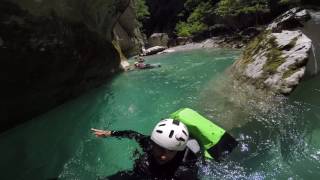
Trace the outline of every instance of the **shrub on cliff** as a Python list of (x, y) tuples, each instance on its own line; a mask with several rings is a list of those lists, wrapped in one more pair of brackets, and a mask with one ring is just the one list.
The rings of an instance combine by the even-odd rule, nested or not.
[[(213, 7), (210, 2), (201, 2), (192, 12), (187, 19), (187, 21), (186, 22), (180, 21), (176, 26), (176, 31), (179, 36), (188, 36), (207, 30), (208, 26), (206, 22), (206, 18), (213, 14)], [(194, 4), (188, 4), (187, 8), (190, 8), (194, 6)], [(192, 1), (188, 2), (191, 3), (191, 2)]]
[(294, 5), (292, 6), (297, 5), (302, 2), (301, 1), (301, 0), (280, 0), (279, 3), (279, 4), (284, 5), (289, 5), (291, 6)]
[(198, 32), (201, 32), (207, 29), (207, 25), (203, 23), (196, 21), (198, 22), (194, 22), (190, 24), (189, 24), (185, 22), (179, 22), (176, 26), (177, 35), (183, 37), (187, 37), (192, 35)]
[(208, 0), (187, 0), (185, 3), (185, 10), (184, 15), (191, 11), (186, 20), (187, 21), (180, 21), (176, 27), (176, 31), (179, 36), (188, 36), (203, 32), (210, 26), (214, 24), (211, 17), (218, 16), (222, 17), (233, 16), (238, 16), (244, 14), (253, 14), (257, 15), (260, 13), (264, 13), (269, 11), (268, 2), (270, 0), (222, 0), (218, 1)]
[(215, 8), (215, 13), (220, 16), (237, 16), (243, 14), (249, 14), (264, 13), (270, 11), (268, 4), (268, 1), (270, 0), (221, 0), (217, 5), (216, 10)]
[(145, 0), (134, 0), (134, 4), (136, 12), (136, 14), (138, 21), (142, 22), (140, 21), (142, 21), (149, 16), (150, 16), (150, 12), (149, 11), (148, 6), (146, 6), (146, 4)]

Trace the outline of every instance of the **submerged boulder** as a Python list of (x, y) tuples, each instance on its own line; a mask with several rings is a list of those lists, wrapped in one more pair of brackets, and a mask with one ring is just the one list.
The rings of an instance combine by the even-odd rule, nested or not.
[[(278, 18), (268, 26), (267, 30), (265, 31), (248, 44), (240, 59), (233, 64), (231, 72), (235, 78), (243, 82), (246, 82), (255, 85), (256, 88), (261, 89), (267, 89), (276, 92), (276, 93), (287, 94), (291, 93), (301, 80), (305, 73), (307, 63), (312, 45), (312, 41), (299, 30), (281, 30), (284, 29), (291, 29), (294, 27), (300, 26), (300, 24), (292, 25), (288, 26), (287, 20), (291, 19), (290, 22), (299, 22), (303, 19), (306, 20), (297, 15), (307, 11), (296, 11), (291, 10), (280, 17), (285, 17), (283, 18)], [(288, 14), (290, 14), (290, 18), (289, 18)]]

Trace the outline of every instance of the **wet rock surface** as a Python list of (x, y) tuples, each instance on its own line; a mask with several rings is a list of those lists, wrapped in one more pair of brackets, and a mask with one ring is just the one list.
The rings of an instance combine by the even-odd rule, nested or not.
[(305, 67), (308, 61), (312, 43), (312, 40), (307, 37), (304, 33), (296, 28), (301, 27), (303, 22), (309, 19), (309, 16), (306, 10), (294, 8), (275, 19), (262, 34), (249, 43), (244, 52), (239, 60), (235, 62), (231, 69), (232, 75), (238, 80), (252, 84), (258, 89), (266, 89), (283, 94), (290, 94), (294, 89), (298, 85), (305, 73), (306, 67)]
[[(1, 63), (0, 70), (1, 74), (0, 79), (2, 88), (1, 99), (1, 109), (0, 111), (3, 116), (0, 121), (1, 125), (0, 131), (7, 129), (25, 121), (87, 91), (104, 83), (114, 74), (119, 71), (120, 59), (119, 54), (112, 43), (112, 30), (116, 20), (126, 8), (127, 1), (117, 1), (113, 9), (109, 9), (108, 14), (102, 14), (103, 18), (98, 22), (93, 22), (90, 18), (90, 12), (105, 12), (108, 7), (99, 6), (94, 10), (89, 6), (85, 12), (81, 12), (78, 2), (69, 2), (63, 6), (58, 6), (60, 1), (51, 2), (47, 1), (31, 2), (0, 1), (0, 45)], [(85, 3), (82, 3), (83, 8), (87, 7)]]
[(138, 54), (141, 48), (143, 43), (142, 40), (142, 35), (138, 27), (138, 23), (136, 19), (135, 11), (133, 3), (133, 1), (130, 1), (127, 7), (117, 20), (116, 24), (114, 26), (113, 30), (114, 40), (118, 43), (119, 47), (125, 56), (128, 57)]

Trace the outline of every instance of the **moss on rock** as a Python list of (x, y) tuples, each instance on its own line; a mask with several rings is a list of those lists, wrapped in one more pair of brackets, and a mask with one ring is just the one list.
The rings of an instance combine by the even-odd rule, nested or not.
[(253, 61), (253, 56), (258, 53), (262, 46), (259, 44), (265, 40), (268, 34), (269, 33), (262, 33), (259, 35), (251, 41), (248, 44), (244, 52), (243, 51), (242, 59), (242, 63), (247, 64)]
[(283, 74), (283, 79), (285, 79), (289, 77), (293, 74), (300, 70), (299, 68), (295, 69), (290, 69)]
[(268, 42), (268, 49), (266, 54), (267, 60), (263, 68), (265, 73), (267, 73), (267, 75), (271, 75), (276, 73), (279, 66), (285, 62), (285, 60), (282, 56), (282, 54), (281, 49), (280, 51), (277, 43), (276, 44), (275, 36), (274, 38), (271, 34), (272, 37), (269, 37)]

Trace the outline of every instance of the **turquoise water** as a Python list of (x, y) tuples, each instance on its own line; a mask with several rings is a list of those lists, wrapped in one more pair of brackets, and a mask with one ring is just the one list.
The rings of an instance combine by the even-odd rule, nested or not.
[(242, 90), (235, 86), (230, 86), (230, 82), (223, 73), (234, 61), (241, 52), (230, 50), (208, 50), (204, 49), (147, 57), (147, 63), (162, 64), (161, 68), (139, 71), (126, 72), (119, 75), (107, 84), (59, 107), (25, 124), (0, 135), (1, 179), (48, 179), (52, 178), (67, 179), (95, 179), (107, 176), (121, 170), (132, 168), (133, 155), (138, 147), (135, 142), (128, 140), (121, 140), (113, 138), (103, 139), (97, 139), (90, 133), (90, 128), (113, 129), (119, 130), (132, 129), (145, 134), (149, 134), (156, 123), (162, 118), (182, 107), (190, 107), (212, 119), (218, 124), (227, 129), (240, 141), (240, 145), (225, 162), (202, 165), (199, 175), (203, 179), (315, 179), (320, 176), (320, 85), (315, 83), (319, 81), (319, 77), (314, 77), (307, 80), (299, 87), (289, 99), (281, 97), (276, 101), (268, 101), (263, 98), (242, 95)]

